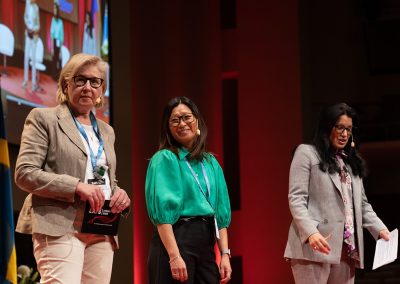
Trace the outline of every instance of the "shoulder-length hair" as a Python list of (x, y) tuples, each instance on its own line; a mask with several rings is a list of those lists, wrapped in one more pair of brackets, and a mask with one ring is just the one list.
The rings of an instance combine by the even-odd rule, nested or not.
[(55, 18), (60, 18), (59, 5), (59, 4), (55, 2), (53, 7), (56, 9), (56, 13)]
[(190, 151), (190, 160), (197, 160), (201, 161), (205, 157), (206, 149), (207, 127), (203, 118), (198, 108), (193, 101), (188, 98), (183, 96), (184, 97), (176, 97), (169, 101), (163, 112), (160, 137), (159, 150), (164, 149), (168, 149), (178, 155), (178, 148), (183, 147), (180, 143), (175, 140), (170, 131), (169, 122), (172, 110), (180, 104), (186, 105), (191, 111), (194, 116), (198, 122), (198, 128), (201, 134), (196, 137), (191, 149), (187, 149)]
[[(344, 151), (347, 156), (346, 162), (349, 164), (354, 174), (364, 178), (366, 174), (366, 167), (365, 162), (359, 153), (359, 131), (358, 133), (359, 125), (359, 118), (355, 110), (345, 103), (338, 103), (322, 110), (319, 119), (313, 140), (313, 143), (321, 159), (319, 167), (324, 172), (328, 171), (330, 173), (339, 172), (339, 168), (336, 163), (335, 158), (336, 149), (332, 147), (330, 139), (331, 131), (336, 124), (340, 117), (340, 116), (345, 115), (352, 118), (352, 134), (344, 148)], [(354, 147), (351, 146), (352, 141), (355, 143)]]
[(93, 20), (92, 13), (89, 11), (87, 11), (85, 15), (85, 20), (88, 19), (88, 21), (86, 29), (88, 29), (85, 31), (89, 34), (90, 38), (93, 38)]
[(101, 86), (102, 90), (102, 94), (100, 97), (100, 101), (95, 103), (95, 107), (99, 107), (103, 106), (104, 102), (104, 94), (107, 89), (107, 84), (108, 64), (98, 56), (91, 55), (82, 53), (77, 54), (73, 55), (62, 69), (60, 75), (58, 82), (58, 86), (56, 95), (57, 97), (57, 101), (61, 104), (68, 103), (69, 100), (68, 95), (66, 90), (68, 82), (69, 82), (85, 68), (89, 66), (96, 66), (100, 73), (101, 78), (104, 80)]

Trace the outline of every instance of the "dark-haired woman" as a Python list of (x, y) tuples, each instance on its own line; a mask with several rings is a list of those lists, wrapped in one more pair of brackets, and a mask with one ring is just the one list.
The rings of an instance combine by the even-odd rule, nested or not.
[(93, 23), (93, 19), (90, 11), (85, 12), (85, 17), (84, 30), (83, 39), (82, 52), (87, 54), (98, 55), (97, 53), (95, 31)]
[[(162, 121), (159, 150), (152, 158), (149, 165), (146, 178), (146, 203), (150, 219), (157, 228), (151, 244), (148, 263), (150, 283), (175, 283), (179, 281), (187, 283), (227, 283), (231, 277), (230, 252), (228, 248), (228, 239), (227, 228), (230, 224), (231, 216), (230, 203), (227, 188), (222, 169), (213, 155), (205, 151), (205, 145), (207, 130), (205, 123), (196, 105), (189, 99), (185, 97), (178, 97), (171, 100), (164, 110)], [(217, 239), (221, 255), (221, 261), (218, 268), (215, 259), (214, 246)]]
[(289, 205), (293, 220), (289, 230), (289, 235), (284, 257), (290, 260), (293, 275), (296, 283), (310, 284), (315, 283), (354, 283), (355, 267), (364, 268), (363, 235), (363, 228), (368, 229), (375, 239), (380, 238), (389, 240), (389, 232), (383, 222), (379, 219), (366, 198), (362, 179), (365, 175), (365, 164), (358, 151), (358, 138), (357, 133), (358, 117), (354, 109), (344, 103), (339, 103), (327, 108), (322, 111), (312, 145), (302, 144), (296, 149), (290, 170), (289, 185)]
[(57, 80), (59, 76), (62, 66), (62, 60), (61, 49), (63, 45), (64, 41), (64, 31), (63, 22), (59, 14), (59, 4), (55, 2), (53, 6), (53, 17), (51, 23), (50, 30), (50, 34), (52, 41), (52, 43), (53, 69), (54, 67), (53, 73), (54, 79)]

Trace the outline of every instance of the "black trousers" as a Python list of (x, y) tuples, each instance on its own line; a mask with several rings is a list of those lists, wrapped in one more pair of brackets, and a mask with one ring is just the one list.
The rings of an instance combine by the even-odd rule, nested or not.
[(182, 257), (186, 264), (188, 275), (188, 280), (184, 282), (180, 282), (172, 278), (168, 254), (156, 230), (151, 243), (148, 261), (149, 283), (154, 284), (184, 283), (197, 284), (218, 284), (220, 280), (219, 270), (215, 260), (214, 246), (216, 241), (215, 234), (214, 219), (207, 217), (194, 217), (190, 218), (181, 218), (173, 227), (174, 234)]
[(61, 67), (62, 63), (60, 54), (61, 50), (61, 47), (57, 47), (56, 43), (56, 39), (53, 39), (53, 52), (52, 65), (53, 71), (52, 75), (55, 80), (58, 81), (58, 78), (60, 74), (62, 66)]

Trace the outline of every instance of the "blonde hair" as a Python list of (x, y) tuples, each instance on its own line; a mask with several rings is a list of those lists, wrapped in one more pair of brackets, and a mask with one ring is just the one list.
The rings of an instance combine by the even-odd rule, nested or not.
[(101, 77), (104, 81), (101, 87), (102, 89), (102, 93), (99, 101), (96, 101), (95, 107), (97, 108), (103, 106), (104, 100), (104, 94), (107, 89), (107, 76), (109, 67), (107, 63), (99, 57), (97, 56), (81, 53), (73, 55), (62, 69), (59, 78), (58, 83), (57, 94), (56, 92), (57, 101), (61, 104), (67, 103), (69, 100), (66, 90), (68, 82), (83, 69), (89, 66), (96, 66), (101, 73)]

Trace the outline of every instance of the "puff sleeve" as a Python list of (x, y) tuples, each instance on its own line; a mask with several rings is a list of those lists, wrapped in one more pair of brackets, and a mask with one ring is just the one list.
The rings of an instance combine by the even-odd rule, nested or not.
[(152, 157), (149, 164), (146, 177), (145, 192), (146, 203), (150, 220), (156, 225), (159, 224), (174, 224), (179, 219), (183, 204), (183, 190), (181, 181), (181, 173), (177, 156), (169, 150), (161, 150)]

